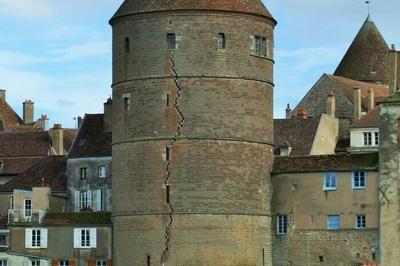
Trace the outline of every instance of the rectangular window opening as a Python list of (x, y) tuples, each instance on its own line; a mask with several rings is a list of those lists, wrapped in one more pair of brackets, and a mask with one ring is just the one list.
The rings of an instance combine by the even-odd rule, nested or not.
[(151, 266), (151, 259), (150, 255), (147, 255), (147, 266)]
[(62, 266), (69, 266), (69, 261), (63, 260), (59, 261), (59, 264), (57, 265)]
[(218, 40), (217, 45), (218, 49), (225, 49), (226, 42), (225, 35), (224, 33), (218, 33)]
[(336, 190), (337, 188), (337, 177), (336, 173), (330, 172), (326, 173), (324, 173), (324, 181), (323, 190), (326, 191)]
[(97, 260), (96, 262), (96, 266), (107, 266), (107, 261), (105, 260)]
[(101, 178), (106, 178), (106, 166), (99, 166), (98, 169), (98, 177)]
[(176, 37), (174, 33), (168, 33), (167, 36), (167, 45), (168, 49), (176, 49)]
[(372, 146), (372, 133), (370, 132), (365, 132), (363, 133), (364, 139), (364, 146)]
[(129, 98), (127, 97), (125, 97), (123, 98), (124, 102), (124, 110), (127, 110), (125, 111), (129, 110)]
[(277, 220), (277, 234), (279, 235), (283, 235), (287, 233), (287, 215), (278, 215)]
[(168, 93), (166, 96), (166, 106), (169, 107), (170, 105), (170, 96)]
[(125, 52), (128, 53), (130, 52), (130, 39), (129, 38), (125, 38)]
[(80, 178), (82, 179), (86, 179), (87, 175), (87, 168), (85, 167), (81, 168), (80, 169)]
[(357, 215), (356, 218), (356, 229), (365, 229), (366, 227), (366, 215)]
[(319, 256), (319, 262), (324, 262), (324, 257), (323, 256)]
[(29, 199), (25, 199), (24, 202), (24, 215), (27, 219), (28, 218), (32, 216), (32, 201)]
[(367, 173), (359, 171), (361, 172), (353, 172), (352, 177), (352, 188), (355, 189), (365, 189), (366, 187), (366, 174)]
[(375, 132), (375, 145), (378, 146), (379, 144), (379, 132)]
[(254, 54), (259, 56), (266, 57), (267, 57), (267, 39), (264, 37), (258, 36), (254, 36), (253, 51)]
[(168, 147), (166, 147), (166, 161), (169, 162), (170, 160), (170, 148)]
[(166, 203), (169, 204), (170, 202), (170, 185), (166, 185)]
[(338, 215), (328, 215), (327, 220), (327, 229), (330, 230), (339, 230), (340, 228), (340, 216)]

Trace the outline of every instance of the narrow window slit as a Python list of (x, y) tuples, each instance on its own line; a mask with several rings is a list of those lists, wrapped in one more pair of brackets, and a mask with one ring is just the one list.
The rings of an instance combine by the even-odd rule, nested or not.
[(166, 161), (170, 161), (170, 148), (168, 147), (166, 147)]
[(166, 104), (168, 108), (170, 105), (170, 96), (168, 93), (166, 96)]
[(130, 39), (129, 38), (125, 38), (125, 52), (128, 53), (130, 52)]
[(168, 49), (176, 49), (176, 37), (174, 33), (168, 33), (167, 36), (167, 45)]
[(170, 202), (170, 185), (166, 185), (166, 201), (168, 205)]
[(147, 255), (147, 266), (150, 266), (151, 264), (151, 259), (150, 255)]

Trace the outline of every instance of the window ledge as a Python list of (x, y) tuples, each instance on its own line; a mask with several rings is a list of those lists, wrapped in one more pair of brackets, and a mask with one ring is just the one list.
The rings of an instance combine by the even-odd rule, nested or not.
[(328, 188), (324, 187), (323, 190), (324, 191), (337, 191), (337, 188)]
[(366, 190), (366, 187), (352, 187), (352, 190)]

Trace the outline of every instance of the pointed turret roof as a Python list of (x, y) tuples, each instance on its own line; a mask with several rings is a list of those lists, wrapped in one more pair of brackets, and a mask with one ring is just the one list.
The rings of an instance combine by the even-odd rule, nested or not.
[(366, 82), (381, 82), (387, 84), (389, 79), (389, 48), (370, 15), (368, 16), (336, 70), (334, 75)]
[(274, 25), (276, 23), (271, 14), (264, 5), (261, 0), (185, 0), (125, 0), (111, 20), (110, 23), (117, 18), (135, 14), (166, 11), (189, 10), (209, 10), (224, 11), (244, 13), (252, 14), (268, 18), (273, 21)]

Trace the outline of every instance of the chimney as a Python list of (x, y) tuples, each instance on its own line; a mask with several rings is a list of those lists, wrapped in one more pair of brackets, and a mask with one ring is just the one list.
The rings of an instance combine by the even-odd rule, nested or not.
[(354, 107), (354, 121), (355, 121), (361, 118), (362, 113), (361, 104), (361, 89), (357, 86), (355, 86), (353, 90), (354, 94), (354, 103), (353, 101)]
[(52, 142), (52, 146), (57, 156), (58, 155), (64, 155), (64, 151), (63, 134), (63, 129), (61, 124), (55, 124), (50, 134)]
[(79, 129), (82, 124), (83, 120), (81, 116), (78, 116), (77, 119), (77, 128)]
[(299, 108), (297, 111), (297, 117), (304, 119), (307, 119), (308, 115), (307, 111), (303, 109)]
[(375, 108), (375, 102), (374, 91), (371, 89), (369, 89), (368, 92), (368, 112), (369, 112), (373, 109)]
[(286, 111), (286, 119), (291, 119), (292, 117), (292, 108), (291, 110), (290, 105), (288, 102), (287, 107), (285, 111)]
[(104, 132), (107, 133), (111, 133), (112, 131), (112, 101), (111, 97), (109, 98), (108, 98), (107, 102), (104, 103)]
[(28, 124), (34, 122), (34, 103), (30, 100), (25, 100), (25, 102), (23, 102), (23, 122), (24, 124)]
[(327, 112), (326, 112), (328, 116), (335, 117), (336, 109), (336, 100), (334, 92), (332, 92), (332, 91), (328, 93), (327, 102)]
[(389, 93), (392, 94), (396, 92), (397, 90), (397, 86), (398, 62), (398, 57), (396, 49), (396, 47), (393, 43), (391, 46), (390, 55), (390, 64), (389, 83)]
[(46, 131), (45, 132), (49, 131), (49, 119), (47, 115), (43, 115), (42, 113), (40, 120), (39, 118), (40, 122), (40, 125), (42, 129), (42, 131)]
[(6, 98), (6, 90), (4, 90), (0, 89), (0, 102), (5, 102)]

